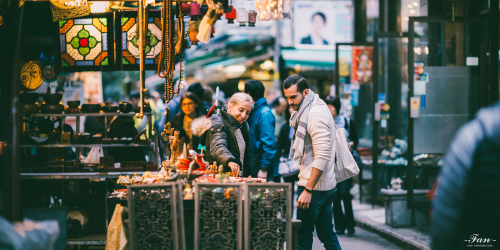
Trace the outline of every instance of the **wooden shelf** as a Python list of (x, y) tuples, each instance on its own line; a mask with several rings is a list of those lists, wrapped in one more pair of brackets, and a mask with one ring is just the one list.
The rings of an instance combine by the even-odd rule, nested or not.
[(112, 179), (119, 178), (120, 175), (132, 175), (137, 174), (141, 175), (146, 171), (129, 172), (128, 173), (126, 169), (124, 172), (87, 172), (65, 173), (20, 173), (20, 179), (39, 179), (54, 180), (61, 179), (59, 180), (70, 179)]
[[(126, 113), (114, 112), (105, 113), (107, 112), (101, 112), (99, 113), (71, 113), (51, 114), (40, 113), (34, 114), (24, 114), (24, 116), (39, 117), (43, 117), (47, 116), (58, 117), (77, 116), (126, 116), (135, 116), (135, 112)], [(148, 113), (144, 113), (144, 115), (153, 115), (151, 114), (153, 113), (149, 112)]]
[(105, 245), (106, 243), (106, 234), (101, 234), (103, 235), (91, 235), (78, 238), (68, 239), (67, 242), (68, 245)]
[(22, 148), (64, 148), (73, 147), (77, 148), (88, 147), (151, 147), (155, 145), (154, 143), (146, 144), (56, 144), (28, 145), (21, 145)]

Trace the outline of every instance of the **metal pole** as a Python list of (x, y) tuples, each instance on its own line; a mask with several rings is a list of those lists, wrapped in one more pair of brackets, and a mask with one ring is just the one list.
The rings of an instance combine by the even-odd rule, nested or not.
[(137, 21), (139, 30), (139, 41), (140, 63), (140, 99), (139, 103), (140, 109), (140, 113), (135, 115), (138, 118), (144, 118), (144, 114), (143, 110), (144, 106), (144, 101), (145, 71), (144, 67), (145, 61), (144, 46), (145, 38), (146, 20), (144, 20), (145, 15), (145, 11), (144, 0), (139, 0), (138, 17)]
[(280, 42), (281, 23), (279, 19), (278, 19), (276, 20), (275, 21), (275, 36), (274, 53), (273, 58), (274, 66), (273, 83), (273, 87), (276, 89), (280, 89), (280, 68), (279, 66), (280, 62), (281, 49)]

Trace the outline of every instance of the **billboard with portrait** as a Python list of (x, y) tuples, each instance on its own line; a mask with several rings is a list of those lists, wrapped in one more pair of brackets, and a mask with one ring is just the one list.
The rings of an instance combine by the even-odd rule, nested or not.
[(294, 1), (293, 10), (293, 34), (295, 47), (301, 49), (335, 49), (335, 43), (346, 42), (353, 42), (353, 8), (352, 1)]

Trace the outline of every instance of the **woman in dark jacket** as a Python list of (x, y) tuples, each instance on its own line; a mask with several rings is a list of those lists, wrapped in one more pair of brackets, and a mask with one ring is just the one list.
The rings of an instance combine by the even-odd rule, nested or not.
[[(349, 191), (352, 187), (352, 177), (337, 184), (337, 192), (334, 198), (333, 212), (335, 228), (337, 234), (345, 234), (346, 227), (349, 235), (355, 234), (355, 224), (352, 206), (352, 196)], [(335, 96), (329, 96), (324, 100), (331, 112), (337, 128), (345, 128), (345, 135), (352, 153), (356, 150), (359, 140), (354, 123), (350, 118), (340, 115), (341, 102), (339, 98)], [(343, 204), (345, 213), (343, 211), (341, 205), (341, 200)]]
[(206, 151), (205, 158), (211, 165), (215, 160), (219, 166), (224, 165), (224, 172), (232, 172), (232, 176), (246, 176), (250, 175), (248, 146), (249, 136), (249, 127), (246, 121), (253, 107), (253, 100), (248, 94), (242, 93), (236, 93), (229, 100), (227, 109), (222, 109), (219, 114), (213, 114), (210, 118), (202, 117), (195, 120), (192, 124), (193, 135), (200, 136), (200, 143), (206, 145)]
[(201, 116), (199, 109), (200, 102), (198, 97), (194, 93), (190, 92), (185, 92), (181, 97), (180, 103), (181, 111), (173, 117), (172, 122), (172, 126), (176, 131), (180, 131), (179, 137), (182, 143), (186, 143), (189, 151), (189, 149), (197, 150), (199, 142), (199, 136), (193, 136), (191, 129), (191, 125), (193, 120)]

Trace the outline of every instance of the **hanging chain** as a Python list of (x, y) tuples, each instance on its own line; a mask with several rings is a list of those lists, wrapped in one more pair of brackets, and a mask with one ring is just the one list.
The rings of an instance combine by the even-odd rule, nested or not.
[(163, 0), (163, 6), (161, 11), (162, 25), (162, 35), (161, 44), (160, 59), (158, 65), (158, 77), (165, 78), (164, 89), (165, 99), (165, 103), (167, 103), (172, 99), (174, 95), (173, 84), (173, 80), (175, 65), (174, 54), (172, 49), (173, 45), (172, 40), (173, 35), (172, 28), (172, 22), (173, 18), (172, 13), (172, 0)]

